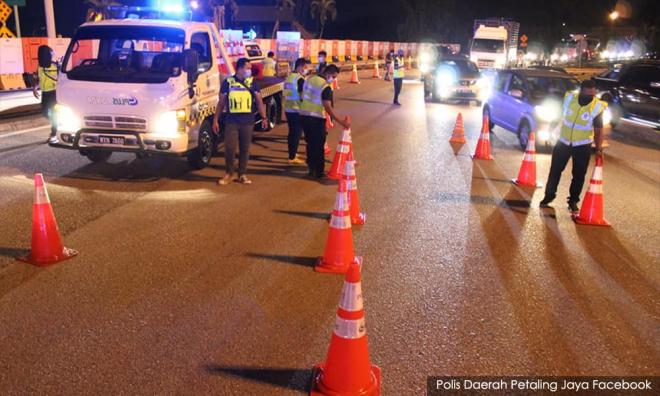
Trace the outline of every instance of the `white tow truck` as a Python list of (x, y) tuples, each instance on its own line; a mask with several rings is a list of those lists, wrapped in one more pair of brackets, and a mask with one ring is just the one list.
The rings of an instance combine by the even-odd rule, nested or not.
[[(58, 82), (56, 114), (57, 134), (49, 143), (52, 147), (76, 150), (94, 162), (106, 161), (113, 152), (132, 152), (139, 157), (160, 156), (186, 156), (192, 168), (201, 169), (209, 164), (222, 135), (216, 136), (212, 131), (212, 120), (218, 100), (219, 87), (224, 78), (233, 74), (236, 59), (229, 54), (215, 25), (210, 23), (153, 19), (112, 19), (82, 24), (77, 30), (64, 57)], [(283, 79), (275, 77), (255, 79), (266, 106), (270, 130), (279, 118)]]

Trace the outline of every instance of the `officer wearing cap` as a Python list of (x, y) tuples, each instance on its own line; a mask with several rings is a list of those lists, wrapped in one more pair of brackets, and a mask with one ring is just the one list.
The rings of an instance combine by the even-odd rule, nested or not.
[(579, 93), (575, 92), (569, 92), (564, 96), (562, 117), (560, 122), (561, 130), (559, 139), (554, 148), (552, 154), (551, 165), (544, 198), (540, 203), (540, 207), (548, 207), (555, 197), (557, 188), (561, 175), (569, 160), (572, 159), (572, 180), (570, 186), (570, 194), (567, 200), (569, 210), (576, 215), (579, 211), (578, 204), (590, 160), (592, 143), (594, 143), (598, 154), (602, 154), (603, 132), (603, 113), (607, 107), (607, 103), (596, 98), (596, 88), (594, 80), (585, 80), (581, 84)]
[(400, 105), (398, 100), (402, 87), (403, 78), (405, 77), (404, 53), (402, 49), (399, 49), (396, 55), (393, 59), (393, 76), (394, 92), (394, 96), (393, 105)]

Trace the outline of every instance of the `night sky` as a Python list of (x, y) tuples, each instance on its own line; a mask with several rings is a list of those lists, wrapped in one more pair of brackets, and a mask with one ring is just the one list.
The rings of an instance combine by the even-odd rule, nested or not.
[[(429, 39), (466, 44), (472, 32), (472, 23), (475, 18), (499, 16), (513, 18), (521, 23), (521, 33), (526, 33), (531, 41), (553, 41), (569, 33), (584, 31), (608, 23), (607, 15), (617, 5), (617, 0), (535, 0), (531, 1), (503, 0), (480, 1), (474, 0), (337, 0), (338, 20), (327, 24), (325, 38), (378, 40), (389, 41), (414, 41)], [(620, 20), (616, 24), (641, 26), (660, 28), (660, 0), (618, 0), (629, 4), (630, 16)], [(70, 37), (76, 26), (82, 22), (87, 8), (81, 0), (54, 0), (56, 16), (57, 33)], [(42, 35), (45, 30), (43, 0), (27, 0), (27, 6), (20, 9), (23, 35)], [(238, 4), (272, 4), (273, 0), (238, 0)], [(123, 0), (123, 4), (139, 4), (145, 1), (133, 0)], [(13, 18), (9, 25), (13, 28)]]

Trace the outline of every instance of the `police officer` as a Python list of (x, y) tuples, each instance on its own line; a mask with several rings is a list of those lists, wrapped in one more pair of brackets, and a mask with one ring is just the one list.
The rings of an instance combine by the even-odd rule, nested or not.
[(318, 52), (318, 57), (317, 74), (320, 74), (327, 65), (327, 60), (326, 62), (327, 56), (327, 52), (323, 50), (322, 50)]
[(400, 105), (398, 100), (402, 87), (402, 82), (405, 75), (405, 68), (403, 54), (404, 56), (403, 50), (399, 48), (397, 55), (393, 59), (393, 76), (394, 92), (394, 96), (393, 105)]
[(268, 52), (267, 57), (263, 62), (264, 67), (263, 68), (263, 76), (266, 77), (275, 77), (276, 75), (276, 68), (277, 64), (274, 58), (274, 54), (272, 51)]
[(548, 178), (544, 198), (540, 203), (540, 207), (548, 207), (556, 196), (556, 191), (562, 172), (571, 158), (572, 160), (572, 180), (570, 186), (570, 194), (567, 200), (569, 209), (574, 215), (579, 212), (578, 205), (590, 159), (591, 151), (591, 146), (595, 138), (595, 144), (598, 155), (602, 154), (603, 130), (603, 111), (607, 108), (607, 103), (596, 98), (596, 87), (593, 80), (585, 80), (581, 84), (579, 93), (570, 92), (565, 95), (563, 103), (563, 112), (561, 120), (561, 131), (559, 140), (553, 149), (550, 172)]
[[(57, 65), (53, 60), (53, 51), (48, 45), (43, 45), (38, 48), (38, 86), (41, 91), (41, 109), (43, 113), (51, 122), (51, 132), (50, 137), (53, 138), (56, 133), (56, 127), (54, 113), (54, 108), (56, 104), (56, 91), (58, 71)], [(33, 95), (39, 100), (39, 94), (37, 90), (37, 85), (33, 83)]]
[(350, 122), (348, 118), (341, 120), (339, 116), (335, 113), (332, 106), (333, 96), (333, 92), (331, 86), (332, 81), (338, 77), (339, 69), (335, 64), (330, 64), (323, 69), (320, 74), (315, 75), (309, 78), (305, 81), (302, 94), (303, 98), (300, 108), (301, 120), (308, 146), (308, 157), (307, 162), (309, 170), (309, 175), (318, 179), (323, 179), (325, 176), (325, 168), (324, 147), (326, 138), (325, 117), (326, 113), (346, 129), (350, 128)]
[(251, 64), (247, 58), (239, 58), (236, 64), (236, 73), (232, 76), (225, 79), (221, 86), (218, 103), (213, 121), (213, 130), (217, 135), (220, 131), (219, 118), (223, 110), (227, 110), (224, 120), (226, 174), (223, 178), (219, 179), (218, 184), (223, 185), (229, 185), (234, 179), (234, 162), (236, 147), (239, 146), (239, 155), (238, 182), (244, 184), (251, 184), (251, 180), (246, 176), (249, 152), (254, 126), (254, 111), (255, 103), (261, 118), (261, 124), (264, 129), (268, 126), (265, 108), (261, 96), (253, 82)]
[(289, 130), (287, 139), (288, 141), (288, 163), (292, 165), (297, 165), (305, 163), (297, 154), (300, 138), (302, 133), (302, 126), (300, 118), (300, 107), (305, 80), (307, 61), (303, 58), (298, 58), (294, 65), (294, 70), (287, 78), (284, 83), (284, 87), (283, 96), (287, 122)]

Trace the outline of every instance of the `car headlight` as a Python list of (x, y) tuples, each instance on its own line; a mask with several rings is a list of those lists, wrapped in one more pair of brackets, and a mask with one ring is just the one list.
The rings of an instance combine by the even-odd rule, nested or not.
[(454, 84), (458, 81), (455, 73), (452, 68), (448, 67), (441, 67), (438, 71), (436, 75), (436, 85), (442, 86), (446, 86)]
[(421, 63), (419, 67), (421, 73), (424, 74), (428, 72), (429, 71), (429, 67), (428, 64), (424, 63)]
[(71, 108), (60, 104), (55, 104), (55, 120), (57, 127), (58, 131), (62, 131), (77, 132), (81, 127), (81, 123), (80, 119), (74, 112)]
[(535, 107), (535, 112), (538, 117), (542, 120), (547, 122), (551, 122), (557, 120), (560, 116), (560, 107), (558, 103), (548, 102), (549, 103), (544, 103)]
[(156, 118), (152, 128), (152, 132), (163, 135), (174, 135), (178, 132), (185, 132), (185, 121), (186, 115), (185, 110), (177, 110), (175, 111), (169, 111), (159, 114)]

